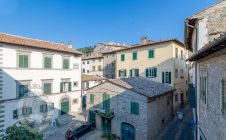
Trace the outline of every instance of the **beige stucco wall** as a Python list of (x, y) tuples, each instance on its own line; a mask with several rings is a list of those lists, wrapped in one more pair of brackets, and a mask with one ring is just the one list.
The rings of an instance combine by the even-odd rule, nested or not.
[[(95, 59), (91, 58), (93, 59), (88, 59), (82, 60), (82, 72), (84, 68), (85, 69), (85, 73), (82, 74), (93, 75), (104, 77), (103, 76), (103, 65), (104, 67), (103, 62), (104, 62), (103, 58), (97, 58)], [(93, 71), (93, 66), (95, 66), (95, 71)], [(99, 66), (101, 66), (101, 70), (98, 69)], [(89, 73), (87, 73), (87, 70), (89, 70)], [(88, 62), (89, 64), (86, 63)]]

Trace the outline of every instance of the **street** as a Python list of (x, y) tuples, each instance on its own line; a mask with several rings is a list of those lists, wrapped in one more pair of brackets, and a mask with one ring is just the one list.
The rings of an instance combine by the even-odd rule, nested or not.
[(190, 107), (187, 106), (184, 110), (184, 115), (182, 120), (178, 119), (176, 115), (174, 119), (172, 122), (169, 123), (169, 124), (163, 131), (160, 136), (156, 139), (159, 140), (192, 140), (194, 139), (193, 132), (193, 126), (192, 112), (190, 108)]

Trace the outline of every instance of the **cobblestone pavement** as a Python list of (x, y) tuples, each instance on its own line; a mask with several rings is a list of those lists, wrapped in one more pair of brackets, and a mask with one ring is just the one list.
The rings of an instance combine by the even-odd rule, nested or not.
[(191, 109), (187, 106), (184, 110), (184, 116), (182, 120), (178, 119), (176, 115), (175, 119), (171, 122), (169, 124), (163, 131), (157, 139), (158, 140), (194, 140), (193, 129), (193, 124), (192, 113)]

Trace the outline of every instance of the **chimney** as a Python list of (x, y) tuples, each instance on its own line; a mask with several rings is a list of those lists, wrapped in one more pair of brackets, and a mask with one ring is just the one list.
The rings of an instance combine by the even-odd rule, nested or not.
[(148, 40), (146, 36), (142, 36), (141, 39), (141, 44), (147, 44), (148, 42)]
[(72, 41), (68, 41), (70, 42), (67, 44), (68, 48), (72, 48)]

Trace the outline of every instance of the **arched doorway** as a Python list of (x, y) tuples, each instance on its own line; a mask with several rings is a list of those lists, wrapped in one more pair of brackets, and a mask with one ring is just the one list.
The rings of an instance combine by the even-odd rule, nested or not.
[(69, 111), (69, 99), (68, 98), (64, 98), (61, 102), (61, 115), (67, 114)]
[(126, 123), (122, 123), (121, 126), (121, 128), (122, 140), (135, 140), (135, 127), (130, 124)]

